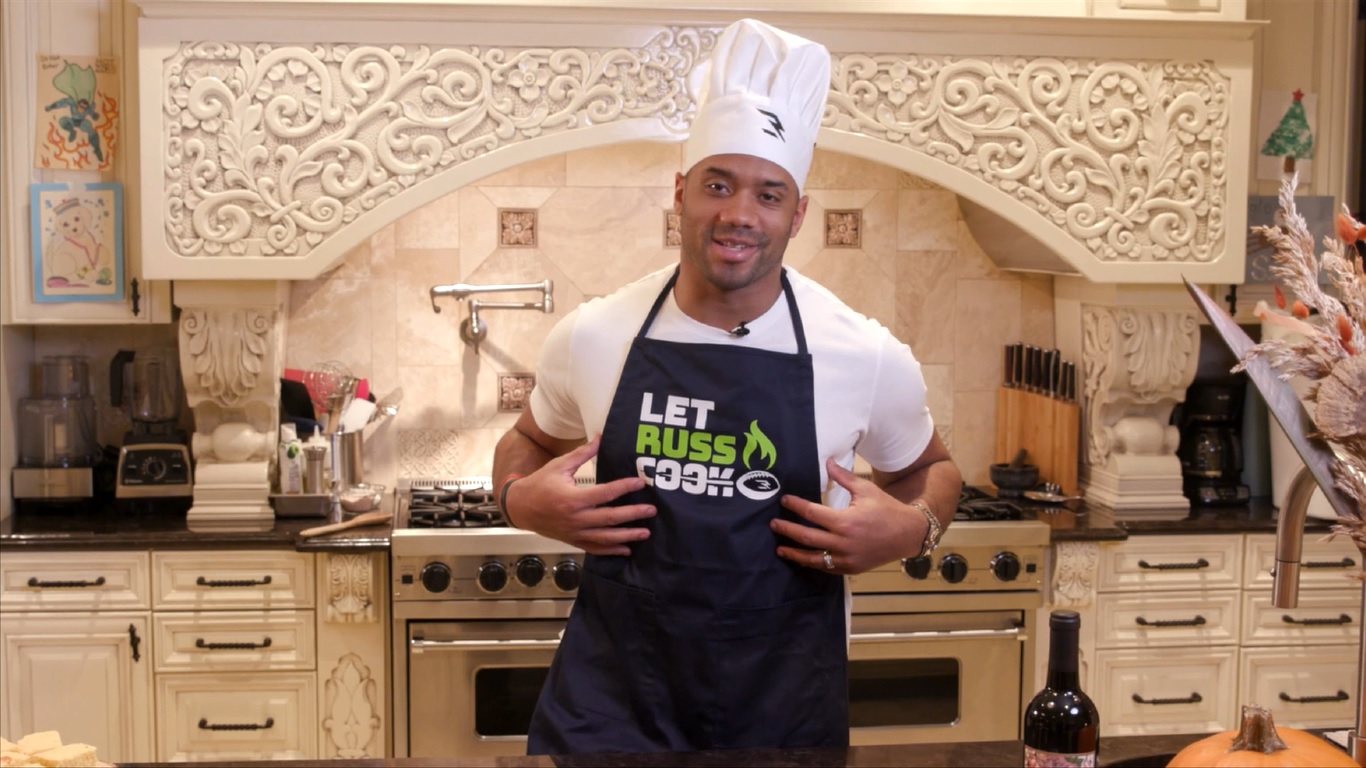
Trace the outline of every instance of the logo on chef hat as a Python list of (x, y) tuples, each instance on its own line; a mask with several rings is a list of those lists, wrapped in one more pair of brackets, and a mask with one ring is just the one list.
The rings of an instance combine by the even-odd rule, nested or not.
[[(745, 466), (751, 470), (736, 480), (736, 487), (742, 495), (752, 500), (768, 500), (781, 491), (781, 485), (777, 477), (767, 470), (772, 468), (777, 458), (776, 449), (771, 440), (759, 429), (757, 420), (751, 422), (749, 430), (745, 435), (745, 447), (742, 454), (742, 460)], [(767, 460), (765, 468), (761, 470), (754, 470), (752, 460), (757, 452), (759, 461)]]

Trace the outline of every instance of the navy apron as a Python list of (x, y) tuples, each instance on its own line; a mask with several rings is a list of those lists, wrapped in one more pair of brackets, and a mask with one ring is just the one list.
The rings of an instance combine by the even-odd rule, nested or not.
[(768, 525), (775, 516), (801, 521), (778, 503), (783, 493), (820, 501), (820, 466), (816, 440), (812, 365), (796, 303), (785, 272), (781, 279), (797, 343), (797, 354), (724, 345), (674, 343), (645, 337), (677, 278), (676, 271), (656, 300), (631, 346), (608, 414), (597, 461), (598, 483), (643, 474), (648, 485), (616, 503), (654, 503), (659, 514), (637, 524), (650, 528), (650, 538), (633, 544), (630, 557), (587, 555), (577, 598), (529, 727), (528, 754), (672, 751), (752, 747), (847, 746), (849, 738), (845, 601), (842, 577), (793, 564), (776, 556), (777, 538)]

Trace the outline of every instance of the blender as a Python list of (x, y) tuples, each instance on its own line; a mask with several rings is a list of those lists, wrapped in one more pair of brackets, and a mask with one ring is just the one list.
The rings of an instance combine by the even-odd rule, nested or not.
[(12, 494), (17, 504), (24, 501), (47, 502), (77, 502), (93, 498), (94, 466), (100, 454), (95, 432), (95, 404), (89, 388), (88, 359), (83, 356), (47, 356), (34, 365), (31, 374), (31, 396), (20, 399), (18, 411), (19, 461), (12, 474)]
[(110, 388), (112, 405), (125, 407), (132, 424), (120, 450), (115, 490), (116, 499), (145, 499), (188, 497), (192, 495), (191, 457), (186, 436), (178, 424), (182, 394), (178, 357), (174, 351), (139, 352), (119, 350), (110, 364)]

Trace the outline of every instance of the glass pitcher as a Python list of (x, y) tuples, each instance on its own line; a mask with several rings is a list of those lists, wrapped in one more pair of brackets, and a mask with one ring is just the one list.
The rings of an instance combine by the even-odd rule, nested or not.
[(110, 377), (112, 405), (125, 407), (136, 432), (152, 425), (172, 424), (178, 419), (181, 396), (181, 383), (178, 357), (174, 350), (138, 351), (120, 350), (111, 362)]

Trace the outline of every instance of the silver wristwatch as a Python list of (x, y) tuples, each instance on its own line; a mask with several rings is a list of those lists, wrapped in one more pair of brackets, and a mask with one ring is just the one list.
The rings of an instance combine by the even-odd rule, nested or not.
[(939, 521), (926, 503), (919, 498), (910, 502), (910, 506), (919, 510), (925, 517), (927, 524), (926, 534), (918, 557), (924, 557), (935, 551), (939, 544), (943, 533), (943, 529)]

